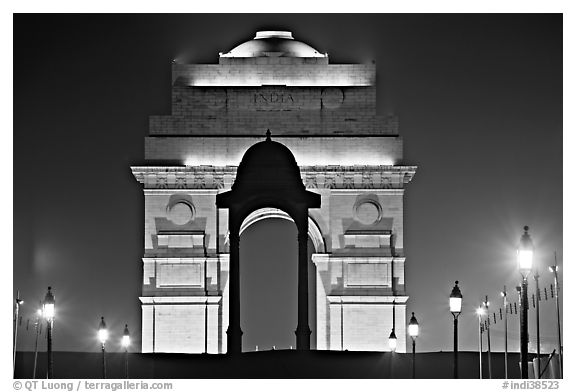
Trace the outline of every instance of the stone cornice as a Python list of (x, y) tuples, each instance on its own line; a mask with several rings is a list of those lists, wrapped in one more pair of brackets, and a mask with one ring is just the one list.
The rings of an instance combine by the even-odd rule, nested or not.
[(319, 262), (340, 263), (344, 262), (349, 264), (358, 263), (371, 263), (375, 264), (382, 263), (388, 263), (392, 262), (399, 263), (404, 263), (406, 258), (402, 256), (356, 256), (352, 255), (346, 256), (336, 255), (325, 253), (313, 253), (312, 258), (313, 262), (317, 263)]
[(405, 306), (410, 296), (405, 296), (400, 295), (394, 296), (381, 296), (373, 295), (369, 296), (335, 295), (327, 295), (329, 305), (352, 304), (392, 304), (393, 300), (399, 306)]
[(188, 304), (217, 305), (221, 300), (223, 296), (217, 295), (213, 296), (144, 296), (138, 297), (143, 305), (171, 305), (182, 304), (186, 305)]
[[(346, 166), (331, 165), (327, 166), (300, 166), (302, 180), (307, 189), (401, 189), (412, 180), (417, 168), (416, 166)], [(132, 172), (138, 182), (148, 189), (229, 189), (233, 184), (236, 174), (237, 166), (132, 166)]]

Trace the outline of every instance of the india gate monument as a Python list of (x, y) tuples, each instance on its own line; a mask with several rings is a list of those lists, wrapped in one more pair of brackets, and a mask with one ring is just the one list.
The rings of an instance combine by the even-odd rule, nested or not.
[[(393, 328), (398, 338), (398, 352), (406, 352), (406, 307), (409, 296), (406, 290), (404, 243), (404, 191), (417, 167), (405, 165), (397, 117), (376, 114), (376, 68), (374, 64), (331, 64), (327, 55), (294, 38), (289, 31), (258, 31), (254, 38), (220, 54), (218, 64), (172, 64), (172, 113), (149, 117), (149, 134), (145, 139), (145, 165), (132, 167), (133, 174), (144, 190), (144, 237), (142, 296), (142, 353), (242, 353), (240, 291), (240, 234), (251, 225), (266, 218), (281, 218), (295, 222), (299, 236), (286, 241), (298, 241), (298, 284), (293, 293), (298, 299), (298, 324), (293, 326), (295, 349), (366, 351), (389, 351), (388, 338)], [(316, 268), (315, 282), (308, 282), (308, 239), (313, 245), (312, 262)], [(316, 341), (311, 345), (310, 320), (314, 320)], [(316, 285), (315, 298), (309, 298), (308, 283)], [(315, 300), (315, 311), (309, 310), (309, 300)]]

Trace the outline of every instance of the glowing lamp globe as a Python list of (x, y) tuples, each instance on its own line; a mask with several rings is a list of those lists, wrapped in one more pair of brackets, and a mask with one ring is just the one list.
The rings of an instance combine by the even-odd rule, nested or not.
[(128, 328), (126, 323), (125, 327), (121, 343), (123, 347), (127, 348), (130, 344), (130, 337)]
[(532, 241), (530, 236), (528, 233), (529, 227), (524, 225), (524, 233), (521, 238), (519, 246), (517, 252), (517, 257), (518, 267), (520, 271), (523, 276), (527, 276), (531, 272), (533, 265), (533, 255), (534, 249)]
[(102, 329), (98, 331), (98, 337), (101, 343), (104, 344), (105, 344), (108, 338), (108, 332), (106, 329)]
[(559, 268), (558, 267), (557, 265), (552, 265), (554, 266), (549, 266), (549, 271), (553, 273), (557, 272)]
[(392, 352), (395, 352), (397, 347), (397, 338), (393, 329), (389, 337), (389, 347)]
[(98, 334), (98, 338), (102, 344), (105, 344), (108, 338), (108, 332), (105, 321), (104, 322), (104, 317), (101, 317), (101, 321), (99, 327)]
[(412, 312), (412, 316), (409, 322), (408, 329), (409, 337), (410, 335), (413, 339), (414, 338), (418, 337), (419, 331), (419, 325), (416, 318), (415, 317), (414, 312)]
[(533, 252), (529, 250), (519, 250), (518, 253), (518, 265), (520, 270), (524, 273), (529, 273), (532, 269)]
[(48, 287), (48, 291), (45, 297), (43, 304), (43, 313), (44, 317), (49, 321), (52, 321), (54, 317), (55, 311), (55, 298), (51, 291), (51, 287)]
[(478, 307), (476, 310), (476, 313), (480, 318), (483, 314), (484, 316), (484, 309), (482, 307)]
[(460, 314), (462, 305), (462, 294), (460, 290), (458, 285), (459, 281), (456, 281), (454, 286), (450, 295), (449, 302), (450, 312), (456, 315)]

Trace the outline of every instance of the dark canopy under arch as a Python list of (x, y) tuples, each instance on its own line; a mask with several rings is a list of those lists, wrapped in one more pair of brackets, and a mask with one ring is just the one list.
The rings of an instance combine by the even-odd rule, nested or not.
[(285, 145), (272, 141), (268, 130), (266, 140), (255, 144), (246, 151), (238, 168), (236, 178), (231, 190), (216, 196), (217, 208), (229, 208), (230, 256), (230, 297), (229, 324), (227, 332), (228, 353), (240, 353), (242, 345), (241, 339), (242, 333), (240, 325), (239, 254), (239, 238), (241, 224), (248, 215), (258, 209), (268, 207), (278, 208), (289, 214), (296, 224), (298, 231), (298, 323), (296, 331), (296, 346), (298, 350), (310, 350), (310, 331), (308, 319), (308, 287), (307, 254), (308, 226), (308, 208), (320, 208), (321, 195), (306, 190), (301, 179), (300, 170), (292, 153)]

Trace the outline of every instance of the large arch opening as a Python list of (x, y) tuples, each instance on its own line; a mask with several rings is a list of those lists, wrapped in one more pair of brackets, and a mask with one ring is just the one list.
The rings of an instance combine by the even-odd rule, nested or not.
[[(243, 334), (242, 351), (296, 349), (297, 301), (298, 267), (297, 263), (298, 255), (297, 230), (296, 226), (286, 213), (276, 209), (261, 209), (252, 214), (245, 220), (241, 230), (240, 261), (240, 283), (242, 316), (241, 323)], [(316, 248), (314, 240), (308, 235), (308, 298), (311, 334), (311, 349), (316, 349), (316, 271), (311, 259)]]

